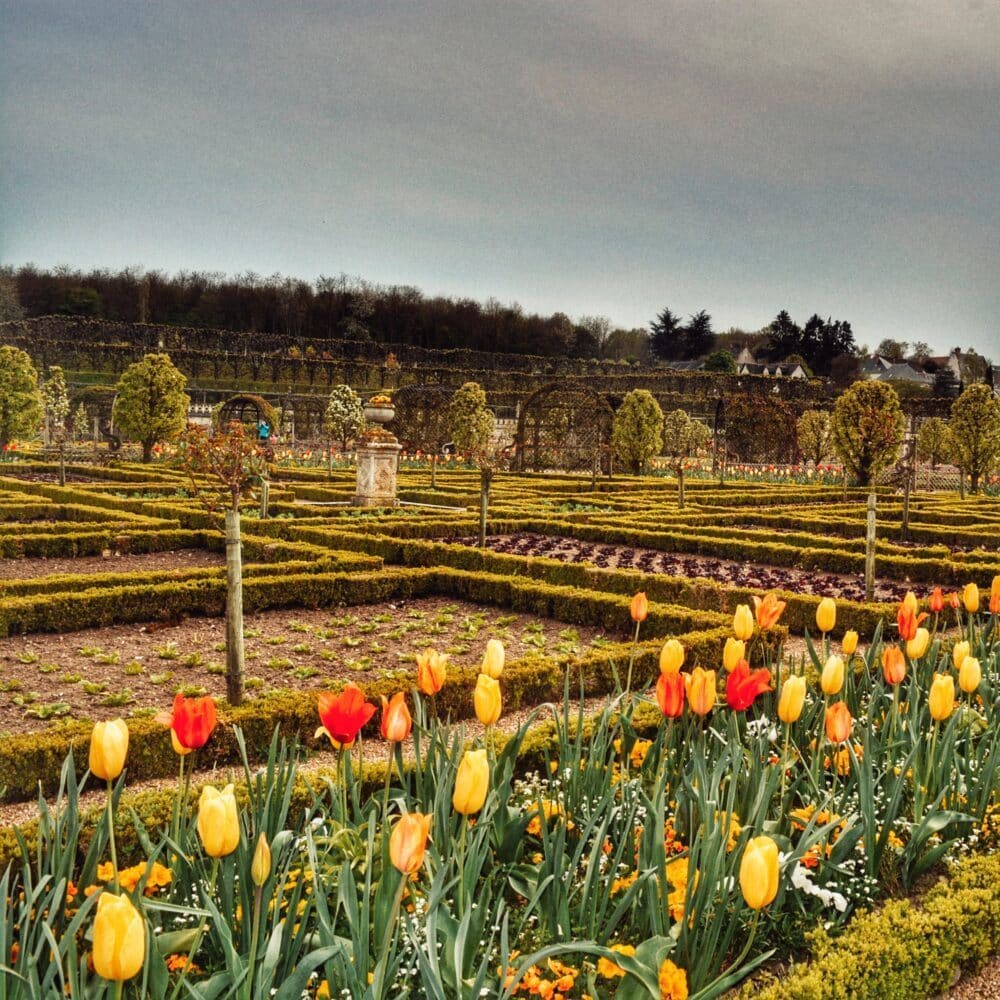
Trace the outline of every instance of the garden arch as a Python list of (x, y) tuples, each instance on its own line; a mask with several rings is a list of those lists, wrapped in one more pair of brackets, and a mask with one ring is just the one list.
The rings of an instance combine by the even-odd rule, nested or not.
[(608, 399), (579, 380), (567, 379), (545, 384), (526, 399), (519, 416), (515, 441), (518, 471), (543, 471), (550, 468), (571, 471), (594, 471), (596, 465), (610, 473), (611, 454), (610, 445), (614, 412)]

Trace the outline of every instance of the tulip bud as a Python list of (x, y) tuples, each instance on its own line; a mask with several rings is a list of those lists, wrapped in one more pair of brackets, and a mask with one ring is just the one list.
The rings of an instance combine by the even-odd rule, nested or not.
[(408, 737), (412, 728), (412, 718), (405, 701), (405, 693), (398, 692), (389, 700), (380, 695), (382, 706), (381, 735), (389, 742), (400, 742)]
[(845, 668), (843, 659), (839, 656), (834, 654), (828, 658), (822, 670), (820, 682), (821, 689), (825, 695), (830, 696), (838, 694), (843, 687), (845, 675)]
[(484, 726), (493, 725), (499, 719), (502, 708), (501, 692), (497, 680), (484, 673), (479, 673), (474, 693), (474, 706), (477, 717)]
[(688, 701), (692, 711), (699, 715), (703, 716), (712, 710), (716, 699), (716, 674), (715, 670), (707, 671), (700, 667), (696, 667), (686, 678)]
[(767, 836), (760, 836), (750, 840), (746, 845), (740, 865), (739, 880), (742, 894), (750, 909), (759, 910), (772, 902), (777, 894), (779, 883), (779, 854), (777, 845), (773, 839)]
[(485, 802), (489, 787), (489, 767), (486, 750), (466, 750), (458, 767), (453, 795), (453, 809), (463, 815), (469, 815), (479, 812)]
[(955, 698), (955, 688), (953, 676), (946, 674), (934, 673), (928, 700), (931, 717), (938, 722), (948, 719), (954, 710)]
[(487, 643), (481, 667), (481, 672), (496, 680), (502, 675), (505, 663), (505, 650), (501, 641), (492, 637)]
[(857, 648), (858, 642), (858, 633), (854, 630), (849, 630), (845, 632), (842, 641), (842, 650), (845, 655), (849, 657), (853, 655)]
[(240, 836), (239, 818), (234, 793), (234, 786), (230, 783), (221, 792), (212, 786), (207, 785), (203, 787), (199, 803), (197, 822), (197, 830), (206, 854), (214, 858), (221, 858), (233, 852), (239, 844)]
[(394, 867), (404, 875), (411, 875), (420, 869), (424, 860), (432, 817), (430, 814), (404, 813), (395, 825), (390, 836), (389, 847), (390, 859)]
[(974, 693), (978, 688), (982, 679), (982, 674), (980, 664), (977, 658), (970, 656), (966, 656), (962, 662), (959, 672), (959, 685), (963, 692), (970, 694)]
[(882, 659), (884, 680), (891, 685), (896, 685), (902, 682), (906, 674), (906, 662), (902, 651), (896, 645), (889, 645), (884, 648)]
[(816, 611), (816, 622), (820, 632), (825, 634), (830, 632), (834, 629), (836, 622), (836, 604), (832, 598), (826, 597), (820, 601)]
[(806, 692), (806, 682), (804, 677), (800, 675), (792, 675), (787, 678), (782, 686), (777, 711), (780, 720), (788, 725), (797, 721), (802, 713)]
[(447, 656), (432, 650), (424, 650), (417, 654), (417, 686), (422, 693), (428, 696), (432, 696), (438, 693), (443, 685), (446, 674)]
[(259, 837), (252, 860), (251, 869), (251, 878), (256, 886), (261, 887), (267, 880), (271, 872), (272, 858), (271, 851), (265, 834), (262, 832)]
[(117, 719), (107, 722), (95, 723), (90, 744), (89, 763), (90, 770), (96, 777), (106, 781), (113, 781), (120, 775), (123, 769), (127, 753), (129, 740), (129, 731), (124, 719)]
[(853, 719), (847, 706), (843, 701), (839, 701), (827, 708), (825, 715), (825, 724), (826, 734), (831, 743), (838, 744), (845, 742), (850, 736), (853, 723)]
[(631, 602), (630, 609), (630, 614), (633, 621), (639, 624), (646, 619), (648, 612), (648, 601), (644, 592), (640, 592), (635, 594)]
[(961, 600), (957, 592), (952, 591), (949, 595), (949, 605), (954, 610), (958, 610), (961, 605)]
[(117, 896), (105, 889), (98, 898), (93, 930), (93, 961), (95, 972), (104, 979), (120, 983), (133, 977), (144, 967), (146, 947), (146, 929), (141, 915), (126, 895)]
[(746, 643), (742, 640), (730, 637), (726, 639), (723, 654), (723, 666), (727, 673), (732, 673), (739, 661), (745, 658), (746, 648)]
[(930, 636), (929, 631), (925, 628), (919, 626), (913, 638), (907, 641), (906, 646), (906, 655), (912, 661), (920, 659), (926, 652), (929, 644)]
[(668, 639), (661, 649), (659, 661), (660, 670), (662, 674), (671, 674), (679, 672), (684, 661), (685, 653), (683, 646), (675, 639)]
[(953, 647), (952, 654), (953, 663), (956, 669), (960, 669), (963, 662), (970, 652), (970, 643), (966, 640), (962, 640), (955, 643)]
[(978, 612), (980, 603), (980, 599), (978, 587), (973, 581), (965, 585), (962, 594), (962, 601), (966, 611), (971, 614)]
[(737, 605), (734, 615), (733, 624), (733, 630), (736, 638), (743, 641), (749, 640), (753, 634), (755, 622), (753, 614), (749, 606), (745, 604)]

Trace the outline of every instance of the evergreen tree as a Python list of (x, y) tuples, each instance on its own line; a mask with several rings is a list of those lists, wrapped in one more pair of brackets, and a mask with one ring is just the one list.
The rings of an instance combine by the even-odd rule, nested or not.
[(675, 316), (668, 307), (664, 309), (651, 324), (651, 346), (654, 356), (661, 360), (676, 360), (684, 357), (685, 345), (681, 330), (681, 323), (679, 317)]
[(644, 471), (649, 460), (660, 452), (663, 444), (664, 416), (658, 403), (648, 390), (636, 389), (627, 394), (614, 418), (612, 432), (612, 445), (616, 453), (633, 473), (638, 474)]
[(715, 341), (715, 335), (712, 329), (711, 318), (705, 310), (702, 310), (691, 316), (689, 322), (683, 329), (684, 357), (688, 359), (695, 359), (703, 356), (711, 350)]
[(119, 379), (113, 411), (115, 423), (125, 436), (142, 444), (142, 462), (149, 462), (154, 444), (176, 439), (185, 428), (190, 400), (184, 390), (187, 381), (172, 363), (168, 355), (151, 353), (128, 367)]
[(11, 346), (2, 346), (0, 350), (0, 446), (5, 446), (14, 439), (31, 435), (35, 433), (42, 419), (43, 401), (38, 385), (37, 373), (27, 352)]

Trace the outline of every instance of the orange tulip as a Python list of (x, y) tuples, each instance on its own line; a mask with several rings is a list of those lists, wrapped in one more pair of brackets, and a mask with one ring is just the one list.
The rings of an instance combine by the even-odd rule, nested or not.
[(995, 575), (992, 580), (990, 594), (989, 609), (992, 614), (1000, 615), (1000, 575)]
[(679, 672), (669, 674), (661, 673), (656, 683), (656, 695), (657, 701), (663, 715), (668, 718), (676, 718), (682, 716), (685, 697), (685, 685), (684, 676)]
[(383, 738), (390, 742), (400, 742), (408, 737), (412, 728), (412, 718), (405, 701), (405, 694), (401, 691), (393, 695), (391, 700), (387, 700), (384, 695), (380, 696), (382, 705), (381, 733)]
[(762, 632), (769, 629), (775, 625), (786, 607), (786, 602), (778, 600), (776, 593), (772, 591), (765, 594), (763, 599), (753, 596), (757, 623)]
[(954, 610), (958, 610), (961, 605), (961, 600), (957, 592), (952, 591), (949, 595), (949, 605)]
[(395, 825), (390, 836), (389, 847), (390, 858), (394, 867), (404, 875), (411, 875), (420, 869), (424, 860), (432, 818), (431, 814), (404, 813)]
[(845, 742), (850, 736), (853, 723), (853, 719), (847, 706), (843, 701), (839, 701), (827, 708), (825, 716), (825, 724), (826, 734), (831, 743), (838, 744)]
[(712, 710), (716, 699), (716, 672), (712, 670), (707, 671), (700, 667), (696, 667), (686, 678), (686, 684), (688, 701), (691, 708), (696, 714), (703, 716)]
[(631, 617), (634, 622), (640, 623), (646, 619), (648, 612), (648, 601), (645, 592), (640, 592), (635, 594), (631, 601), (630, 610)]
[(897, 622), (900, 640), (908, 641), (914, 638), (918, 628), (928, 616), (927, 612), (917, 614), (916, 598), (912, 592), (908, 592), (906, 596), (899, 606), (897, 614)]
[(895, 645), (885, 647), (882, 658), (884, 680), (887, 684), (894, 685), (901, 683), (906, 675), (906, 662), (902, 651)]
[(422, 693), (428, 696), (436, 695), (441, 689), (445, 680), (446, 674), (447, 655), (439, 653), (433, 650), (424, 650), (417, 654), (417, 686)]
[(941, 612), (944, 607), (944, 597), (941, 586), (937, 586), (933, 590), (928, 599), (928, 606), (931, 612), (936, 614)]

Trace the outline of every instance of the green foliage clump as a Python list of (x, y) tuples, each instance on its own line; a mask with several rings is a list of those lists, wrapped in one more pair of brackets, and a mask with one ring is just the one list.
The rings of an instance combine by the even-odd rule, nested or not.
[(43, 409), (42, 395), (38, 387), (37, 373), (27, 353), (15, 347), (3, 346), (0, 350), (0, 446), (5, 446), (14, 439), (33, 434), (41, 421)]
[(176, 439), (185, 427), (190, 400), (185, 392), (186, 378), (173, 364), (168, 355), (151, 353), (128, 367), (119, 379), (113, 411), (116, 424), (126, 437), (139, 441), (142, 446), (143, 462), (149, 462), (154, 444)]
[(626, 395), (621, 406), (615, 415), (612, 432), (612, 445), (616, 453), (633, 473), (638, 474), (645, 470), (650, 459), (660, 453), (663, 443), (664, 414), (656, 400), (648, 390), (636, 389)]
[(898, 396), (892, 386), (880, 381), (862, 381), (855, 384), (838, 399), (833, 414), (834, 447), (848, 470), (860, 486), (870, 486), (879, 472), (891, 465), (896, 458), (903, 435), (904, 419)]
[(950, 423), (952, 448), (956, 461), (964, 473), (969, 475), (972, 493), (977, 493), (981, 478), (1000, 463), (1000, 402), (988, 386), (982, 383), (976, 383), (968, 387), (952, 405)]

